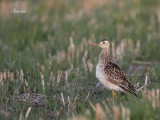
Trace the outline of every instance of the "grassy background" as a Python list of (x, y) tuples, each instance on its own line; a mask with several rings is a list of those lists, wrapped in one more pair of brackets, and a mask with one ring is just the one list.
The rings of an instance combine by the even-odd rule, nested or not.
[[(33, 108), (27, 119), (83, 119), (137, 119), (160, 119), (159, 89), (160, 85), (160, 70), (159, 66), (160, 54), (160, 4), (159, 0), (109, 0), (101, 0), (98, 2), (95, 0), (81, 0), (83, 1), (65, 0), (25, 1), (21, 2), (15, 0), (14, 2), (1, 0), (0, 3), (1, 10), (0, 15), (0, 98), (0, 119), (18, 119), (25, 115), (29, 107)], [(100, 48), (95, 48), (89, 47), (89, 42), (96, 43), (105, 38), (109, 38), (112, 46), (112, 52), (114, 59), (124, 71), (132, 84), (137, 84), (137, 88), (141, 87), (145, 81), (145, 69), (148, 68), (150, 81), (147, 89), (138, 93), (138, 99), (131, 95), (126, 95), (124, 99), (120, 94), (116, 100), (113, 99), (110, 91), (106, 91), (103, 87), (97, 90), (97, 92), (88, 98), (88, 94), (95, 86), (98, 81), (95, 76), (95, 69), (98, 59)], [(28, 92), (46, 95), (48, 101), (43, 105), (34, 105), (30, 103), (21, 103), (17, 101), (17, 97), (25, 92), (24, 87)], [(10, 8), (19, 8), (23, 7), (27, 8), (27, 13), (10, 13)], [(140, 61), (138, 65), (135, 61)]]

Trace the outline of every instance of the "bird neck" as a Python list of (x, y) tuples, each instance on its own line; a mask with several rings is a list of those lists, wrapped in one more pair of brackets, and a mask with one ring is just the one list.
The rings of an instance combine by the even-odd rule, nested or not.
[(107, 64), (108, 62), (112, 62), (112, 59), (110, 54), (110, 50), (108, 49), (102, 49), (100, 56), (99, 62), (102, 64)]

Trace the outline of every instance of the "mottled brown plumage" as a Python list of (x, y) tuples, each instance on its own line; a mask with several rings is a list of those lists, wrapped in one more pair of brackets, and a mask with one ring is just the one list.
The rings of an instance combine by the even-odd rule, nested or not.
[(133, 87), (127, 79), (123, 72), (119, 67), (119, 66), (111, 62), (108, 62), (105, 67), (104, 70), (108, 77), (108, 81), (112, 83), (112, 84), (116, 84), (117, 85), (125, 91), (129, 92), (135, 95), (136, 97), (137, 95), (136, 96), (136, 91), (134, 87), (134, 85)]
[(100, 55), (99, 61), (96, 68), (96, 76), (100, 82), (105, 88), (116, 91), (120, 91), (125, 93), (128, 92), (134, 94), (136, 97), (137, 95), (136, 96), (136, 91), (134, 87), (135, 86), (132, 86), (121, 69), (120, 67), (113, 62), (110, 54), (110, 44), (106, 39), (104, 40), (98, 44), (91, 44), (95, 46), (100, 46), (102, 49), (102, 51)]

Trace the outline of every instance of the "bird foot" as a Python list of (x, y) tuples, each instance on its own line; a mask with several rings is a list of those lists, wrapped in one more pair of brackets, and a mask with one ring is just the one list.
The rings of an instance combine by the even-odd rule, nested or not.
[(112, 89), (112, 94), (113, 98), (117, 98), (117, 92), (113, 90)]

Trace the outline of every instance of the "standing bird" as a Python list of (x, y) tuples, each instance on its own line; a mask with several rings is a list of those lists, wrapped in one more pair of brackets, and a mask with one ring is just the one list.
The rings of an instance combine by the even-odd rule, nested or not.
[(100, 53), (99, 61), (96, 67), (96, 77), (98, 78), (99, 82), (96, 86), (97, 87), (101, 84), (107, 89), (112, 90), (112, 94), (114, 98), (117, 96), (117, 92), (115, 91), (122, 91), (120, 92), (124, 93), (128, 92), (136, 96), (136, 91), (135, 89), (127, 79), (125, 75), (119, 66), (113, 62), (110, 53), (110, 44), (108, 40), (107, 39), (103, 39), (99, 44), (90, 44), (93, 46), (98, 46), (102, 48), (101, 55)]

